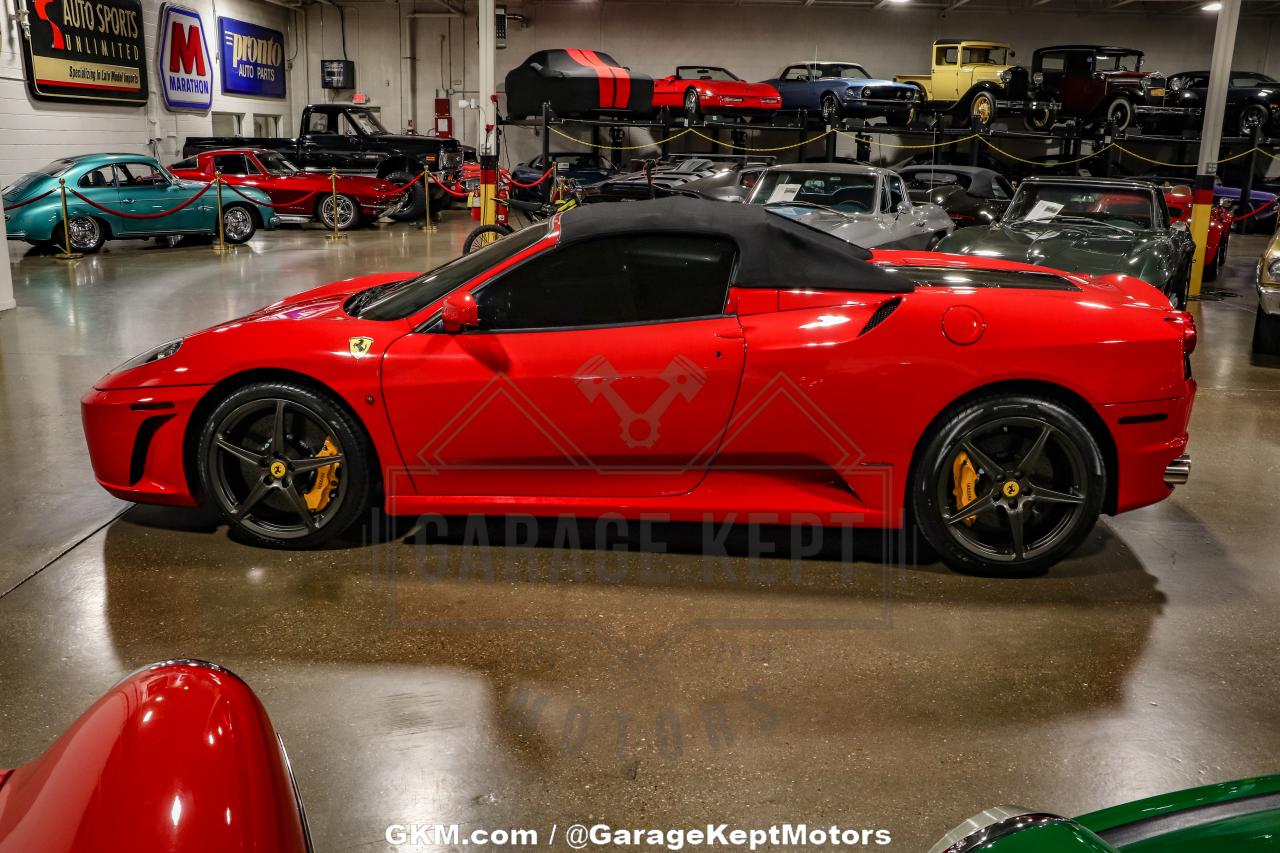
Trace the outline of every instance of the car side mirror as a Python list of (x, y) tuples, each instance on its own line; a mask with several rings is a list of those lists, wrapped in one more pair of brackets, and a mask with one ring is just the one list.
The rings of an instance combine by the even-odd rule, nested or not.
[(472, 293), (468, 292), (462, 293), (455, 293), (446, 297), (442, 310), (442, 322), (444, 331), (448, 333), (458, 333), (467, 328), (477, 328), (479, 324), (478, 306)]
[(1171, 228), (1173, 230), (1183, 232), (1189, 232), (1188, 224), (1184, 221), (1178, 221), (1172, 223)]
[(901, 201), (895, 206), (894, 210), (895, 216), (901, 215), (910, 212), (912, 206), (906, 201)]

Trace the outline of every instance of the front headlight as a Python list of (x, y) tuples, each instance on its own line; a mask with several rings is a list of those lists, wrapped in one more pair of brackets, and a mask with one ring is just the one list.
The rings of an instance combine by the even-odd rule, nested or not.
[(861, 96), (864, 98), (869, 98), (873, 94), (873, 90), (869, 87), (865, 87), (862, 89)]
[(1270, 259), (1266, 263), (1266, 271), (1269, 278), (1273, 281), (1280, 281), (1280, 257)]
[(1036, 71), (1031, 75), (1031, 79), (1033, 83), (1037, 86), (1043, 85), (1044, 80), (1044, 76), (1042, 72)]
[(1181, 78), (1176, 78), (1169, 83), (1169, 88), (1174, 91), (1177, 91), (1185, 87), (1185, 81)]
[(1006, 69), (999, 72), (999, 78), (1001, 82), (1007, 84), (1011, 82), (1013, 76), (1011, 70)]
[(179, 338), (156, 347), (131, 359), (113, 370), (112, 373), (119, 373), (170, 357), (177, 353), (182, 345), (183, 339)]

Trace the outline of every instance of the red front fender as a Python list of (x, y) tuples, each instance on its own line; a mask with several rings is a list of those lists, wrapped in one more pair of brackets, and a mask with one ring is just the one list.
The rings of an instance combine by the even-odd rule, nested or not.
[(198, 661), (179, 661), (151, 665), (124, 679), (101, 698), (37, 759), (14, 770), (6, 780), (0, 770), (0, 853), (68, 853), (92, 849), (98, 853), (244, 853), (269, 850), (275, 853), (308, 853), (310, 846), (305, 819), (283, 748), (261, 703), (243, 681), (222, 667)]

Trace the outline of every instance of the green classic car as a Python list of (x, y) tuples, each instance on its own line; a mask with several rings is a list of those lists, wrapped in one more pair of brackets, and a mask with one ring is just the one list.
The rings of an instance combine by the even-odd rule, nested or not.
[[(95, 252), (109, 239), (130, 239), (192, 235), (216, 236), (218, 232), (218, 194), (204, 182), (178, 179), (151, 156), (132, 154), (95, 154), (57, 159), (37, 171), (24, 175), (3, 191), (0, 201), (3, 205), (7, 237), (39, 245), (63, 245), (68, 233), (72, 251)], [(256, 189), (222, 187), (222, 230), (227, 243), (246, 243), (259, 228), (273, 228), (278, 220), (266, 194)], [(64, 229), (60, 179), (66, 185), (67, 223)]]
[(1100, 810), (1072, 819), (1015, 807), (998, 807), (981, 812), (950, 831), (930, 849), (930, 853), (1160, 853), (1258, 853), (1280, 851), (1280, 774), (1205, 786), (1162, 795)]
[(1156, 185), (1146, 181), (1076, 177), (1032, 177), (1022, 181), (1003, 217), (992, 225), (959, 229), (938, 244), (936, 251), (994, 257), (1091, 275), (1123, 274), (1140, 278), (1165, 293), (1178, 308), (1185, 304), (1195, 245), (1184, 222), (1172, 222), (1163, 193)]

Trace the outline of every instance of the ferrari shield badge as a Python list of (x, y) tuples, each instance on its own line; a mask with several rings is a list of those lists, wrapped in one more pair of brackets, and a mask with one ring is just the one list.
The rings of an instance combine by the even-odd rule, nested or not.
[(352, 356), (357, 360), (361, 358), (369, 352), (374, 342), (372, 338), (361, 336), (349, 338), (349, 350)]

